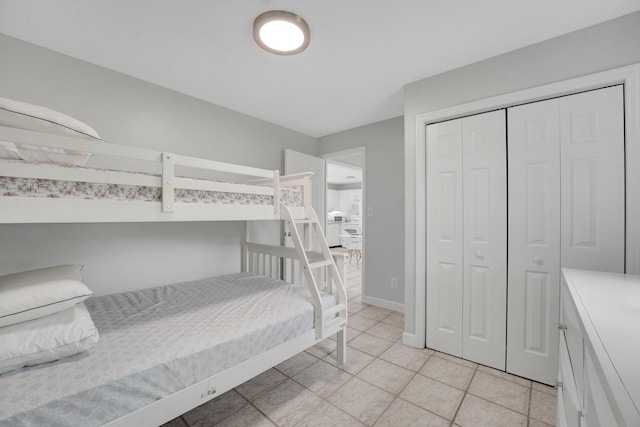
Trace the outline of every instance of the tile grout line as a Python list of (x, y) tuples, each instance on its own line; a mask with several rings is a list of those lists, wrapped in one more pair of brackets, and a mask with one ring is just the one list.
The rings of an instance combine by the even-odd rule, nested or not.
[(464, 401), (466, 397), (469, 393), (468, 391), (477, 373), (479, 368), (479, 364), (476, 364), (476, 366), (470, 380), (469, 381), (464, 391), (464, 393), (460, 402), (451, 421), (451, 425), (453, 426)]
[(274, 425), (274, 426), (278, 427), (278, 423), (275, 422), (275, 420), (273, 420), (265, 413), (258, 408), (258, 407), (253, 404), (253, 402), (250, 402), (250, 405), (259, 413), (266, 419)]
[(531, 406), (532, 400), (533, 382), (530, 383), (528, 400), (527, 415), (527, 427), (530, 423), (531, 415)]
[[(327, 403), (356, 421), (366, 426), (366, 424), (340, 408), (333, 404), (329, 399), (322, 396), (311, 390), (291, 377), (289, 378), (303, 387), (307, 390), (314, 394)], [(332, 396), (345, 386), (349, 382), (354, 378), (357, 378), (362, 381), (366, 383), (379, 389), (381, 388), (372, 384), (357, 376), (357, 374), (352, 374), (344, 370), (342, 370), (351, 376), (345, 383), (341, 385), (328, 396), (328, 398)], [(375, 359), (357, 372), (360, 372), (376, 360)], [(294, 424), (294, 426), (300, 423), (304, 418), (304, 416), (298, 423)], [(378, 417), (372, 425), (375, 424), (380, 417)], [(310, 412), (305, 414), (305, 418)], [(324, 362), (329, 363), (321, 359), (320, 360)], [(387, 407), (383, 413), (389, 408)], [(339, 369), (336, 365), (335, 367)], [(383, 390), (384, 391), (388, 392), (389, 391)], [(334, 365), (329, 364), (330, 366)]]
[[(484, 366), (486, 365), (476, 364), (476, 366), (473, 375), (466, 388), (463, 398), (466, 397), (467, 394), (477, 398), (488, 402), (518, 414), (526, 416), (528, 424), (529, 418), (530, 406), (533, 384), (532, 380), (528, 380), (530, 381), (528, 388), (529, 390), (528, 397), (527, 414), (518, 411), (503, 405), (499, 403), (494, 402), (482, 396), (479, 396), (469, 391), (470, 386), (478, 371), (479, 372), (514, 384), (526, 387), (516, 382), (493, 374), (489, 372), (480, 371), (480, 366)], [(448, 384), (433, 378), (427, 377), (446, 385), (452, 386)], [(437, 357), (437, 353), (433, 355)], [(461, 364), (460, 364), (460, 366), (466, 366)], [(462, 400), (460, 405), (461, 407)], [(457, 417), (457, 411), (456, 414)]]
[[(377, 356), (358, 349), (353, 348), (375, 358), (353, 374), (345, 370), (342, 370), (352, 376), (351, 378), (331, 393), (329, 397), (335, 394), (354, 378), (355, 378), (377, 389), (389, 394), (393, 397), (389, 403), (378, 417), (373, 421), (371, 425), (375, 424), (388, 410), (395, 400), (399, 398), (402, 392), (417, 374), (417, 371), (412, 371), (401, 366), (394, 364), (394, 365), (413, 373), (411, 377), (398, 393), (392, 393), (389, 391), (358, 376), (363, 371), (369, 366), (377, 360), (378, 360), (388, 363), (392, 363), (380, 358), (381, 355), (398, 342), (397, 341), (393, 342), (371, 334), (367, 334), (391, 343), (391, 346), (386, 349)], [(368, 329), (370, 329), (381, 323), (393, 313), (378, 321)], [(335, 407), (328, 399), (321, 396), (318, 396), (328, 403)], [(307, 389), (317, 395), (317, 394), (302, 384), (298, 383), (295, 379), (291, 378), (294, 381)], [(340, 410), (351, 417), (355, 419), (354, 417), (338, 408)], [(333, 366), (339, 369), (339, 366)], [(360, 333), (364, 333), (367, 331), (363, 331)], [(424, 366), (425, 361), (421, 367)], [(427, 360), (432, 356), (430, 355)]]
[[(386, 407), (382, 413), (376, 418), (372, 425), (379, 421), (389, 409), (394, 402), (398, 399), (400, 399), (408, 403), (444, 419), (443, 417), (417, 405), (402, 398), (400, 395), (406, 388), (414, 378), (418, 375), (418, 371), (414, 371), (410, 370), (398, 365), (394, 365), (412, 372), (413, 375), (411, 377), (397, 393), (392, 393), (362, 378), (357, 376), (357, 374), (352, 376), (376, 388), (392, 395), (394, 397), (391, 401)], [(371, 365), (375, 360), (379, 359), (385, 362), (392, 363), (380, 358), (378, 355), (374, 360), (370, 362), (367, 366)], [(429, 355), (429, 357), (423, 363), (419, 369), (421, 369), (431, 357), (433, 355)], [(359, 372), (360, 373), (366, 368), (362, 368)]]
[[(445, 420), (448, 421), (446, 418), (438, 414), (412, 402), (407, 400), (400, 396), (402, 393), (415, 378), (416, 376), (421, 375), (419, 372), (426, 364), (432, 357), (434, 357), (435, 353), (431, 353), (418, 369), (419, 370), (413, 371), (413, 375), (409, 381), (405, 384), (397, 395), (396, 398), (415, 406), (427, 412)], [(449, 424), (452, 425), (453, 421)]]
[[(287, 378), (293, 381), (325, 402), (356, 421), (361, 422), (354, 417), (335, 405), (327, 399), (310, 389), (305, 385), (296, 380), (291, 376), (284, 374)], [(304, 414), (304, 415), (299, 421), (294, 424), (294, 426), (299, 424), (301, 422), (310, 414), (320, 406), (313, 408)], [(307, 369), (311, 366), (321, 361), (330, 365), (331, 367), (332, 365), (322, 359), (318, 359), (317, 361), (306, 367), (295, 374), (296, 375), (302, 372)], [(333, 395), (336, 392), (343, 387), (346, 383), (345, 383), (332, 392), (329, 396)], [(351, 374), (346, 372), (353, 377), (356, 375)], [(278, 427), (280, 426), (276, 423), (272, 422)], [(351, 381), (349, 379), (347, 382)], [(271, 419), (268, 420), (272, 421)]]
[(486, 401), (494, 405), (499, 406), (510, 411), (520, 415), (522, 415), (528, 418), (528, 415), (511, 408), (499, 403), (497, 403), (484, 397), (477, 395), (472, 392), (468, 392), (467, 394), (468, 394), (479, 399)]

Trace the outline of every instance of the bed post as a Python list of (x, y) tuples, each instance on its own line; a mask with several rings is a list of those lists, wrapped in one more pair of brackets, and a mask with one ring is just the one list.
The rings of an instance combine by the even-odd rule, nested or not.
[(162, 152), (162, 212), (174, 212), (174, 190), (175, 186), (174, 167), (174, 155), (170, 153)]
[[(337, 362), (341, 365), (346, 364), (346, 326), (336, 333), (337, 353)], [(343, 283), (346, 281), (346, 254), (342, 253), (333, 252), (332, 257), (336, 265), (338, 273), (342, 279)], [(327, 278), (327, 284), (328, 288), (327, 292), (333, 294), (333, 285), (332, 276), (330, 273)]]
[(274, 210), (274, 216), (279, 219), (280, 215), (280, 188), (279, 171), (274, 169), (273, 174), (273, 188), (274, 196), (273, 194)]
[(303, 205), (305, 209), (305, 213), (309, 210), (307, 209), (312, 207), (312, 201), (311, 190), (312, 192), (311, 183), (311, 177), (310, 175), (306, 175), (303, 179)]
[(342, 329), (338, 331), (336, 335), (337, 349), (337, 361), (339, 365), (345, 365), (346, 363), (346, 324)]
[[(332, 252), (331, 254), (334, 261), (339, 274), (342, 279), (343, 283), (346, 281), (346, 261), (345, 263), (346, 254), (336, 252)], [(327, 292), (333, 294), (333, 283), (332, 276), (329, 274), (327, 278)]]

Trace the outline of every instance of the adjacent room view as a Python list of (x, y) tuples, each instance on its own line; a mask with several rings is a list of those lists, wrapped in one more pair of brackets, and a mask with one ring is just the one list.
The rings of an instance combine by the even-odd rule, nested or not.
[(327, 160), (327, 177), (326, 208), (327, 212), (326, 237), (330, 248), (335, 251), (345, 253), (348, 266), (345, 283), (348, 288), (352, 288), (350, 297), (360, 296), (362, 285), (362, 271), (364, 267), (363, 234), (365, 218), (362, 214), (363, 198), (363, 175), (362, 171), (363, 155), (353, 155)]
[(0, 421), (0, 427), (406, 426), (445, 427), (640, 427), (640, 154), (640, 3), (636, 0), (581, 0), (524, 2), (333, 0), (318, 2), (272, 1), (0, 0)]

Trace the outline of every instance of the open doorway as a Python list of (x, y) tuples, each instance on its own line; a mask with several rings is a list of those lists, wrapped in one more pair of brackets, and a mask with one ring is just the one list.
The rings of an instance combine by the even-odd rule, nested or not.
[(329, 245), (333, 251), (343, 252), (347, 255), (346, 264), (346, 277), (345, 284), (349, 299), (361, 303), (361, 297), (365, 290), (364, 270), (365, 256), (365, 221), (366, 215), (362, 214), (365, 207), (365, 149), (360, 148), (325, 154), (321, 156), (326, 162), (326, 199), (325, 203), (326, 217), (326, 235)]

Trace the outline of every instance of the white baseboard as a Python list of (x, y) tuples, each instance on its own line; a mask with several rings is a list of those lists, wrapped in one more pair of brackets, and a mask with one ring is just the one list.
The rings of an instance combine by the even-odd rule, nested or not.
[(404, 304), (390, 301), (378, 298), (367, 296), (362, 295), (361, 299), (363, 303), (376, 306), (387, 309), (399, 312), (404, 313)]
[(410, 333), (404, 332), (402, 338), (402, 340), (403, 344), (414, 347), (419, 348), (424, 348), (425, 346), (424, 339), (419, 339), (419, 337), (414, 334)]

